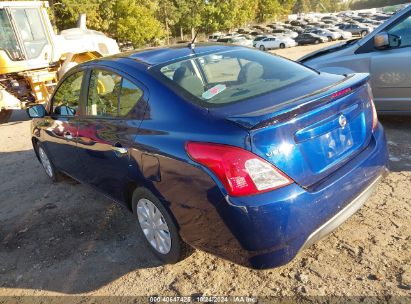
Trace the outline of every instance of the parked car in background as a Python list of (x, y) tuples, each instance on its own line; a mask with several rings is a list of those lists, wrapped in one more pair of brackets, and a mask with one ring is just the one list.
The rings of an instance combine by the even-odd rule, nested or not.
[(250, 47), (253, 47), (253, 41), (241, 36), (233, 36), (231, 37), (223, 37), (218, 39), (217, 42), (224, 43), (228, 43), (233, 44)]
[[(339, 226), (365, 203), (385, 173), (388, 153), (383, 129), (376, 116), (366, 74), (343, 76), (317, 72), (296, 63), (268, 53), (238, 46), (198, 44), (194, 49), (186, 46), (159, 48), (123, 53), (78, 65), (63, 77), (47, 105), (36, 105), (27, 111), (32, 118), (31, 135), (34, 150), (47, 175), (55, 182), (62, 172), (92, 187), (132, 211), (139, 237), (132, 240), (145, 242), (164, 263), (176, 263), (189, 253), (189, 245), (248, 267), (261, 269), (280, 266), (289, 262), (300, 252)], [(207, 63), (210, 55), (222, 56), (218, 63)]]
[(288, 29), (273, 29), (271, 32), (273, 35), (278, 36), (280, 35), (285, 37), (296, 38), (298, 35), (299, 34), (295, 32)]
[(375, 102), (378, 112), (386, 114), (411, 114), (411, 6), (409, 6), (387, 21), (370, 34), (359, 40), (353, 40), (314, 52), (303, 57), (298, 61), (321, 71), (340, 74), (350, 74), (356, 72), (363, 72), (370, 73), (371, 77), (371, 84)]
[(256, 36), (253, 41), (253, 47), (255, 47), (257, 43), (258, 42), (268, 37), (267, 35), (259, 35), (261, 36)]
[(291, 47), (293, 47), (297, 45), (296, 41), (290, 38), (286, 37), (280, 37), (268, 36), (268, 37), (261, 40), (256, 43), (255, 47), (263, 51), (272, 49), (276, 49), (280, 48), (281, 49)]
[(211, 42), (216, 42), (219, 38), (223, 36), (223, 34), (221, 33), (214, 33), (208, 37), (208, 41)]
[(352, 33), (350, 32), (344, 31), (337, 28), (329, 28), (326, 30), (330, 30), (328, 31), (339, 33), (341, 35), (340, 39), (342, 39), (347, 40), (352, 38)]
[(338, 28), (344, 31), (351, 32), (353, 36), (354, 35), (358, 35), (361, 37), (363, 37), (370, 33), (372, 30), (372, 28), (364, 26), (358, 25), (359, 24), (345, 23), (347, 24), (342, 24), (338, 26)]
[(317, 34), (309, 33), (303, 33), (296, 37), (295, 40), (299, 45), (312, 44), (317, 44), (321, 43), (329, 41), (328, 40), (328, 38), (316, 35)]
[(342, 36), (341, 34), (337, 32), (333, 32), (326, 29), (320, 29), (316, 28), (316, 29), (307, 30), (306, 32), (315, 34), (319, 36), (327, 38), (328, 41), (332, 41), (340, 39)]

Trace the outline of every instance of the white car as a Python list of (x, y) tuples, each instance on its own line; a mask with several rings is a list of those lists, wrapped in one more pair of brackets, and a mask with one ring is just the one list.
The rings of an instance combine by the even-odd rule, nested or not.
[(255, 47), (260, 49), (261, 50), (265, 51), (265, 50), (281, 48), (292, 47), (296, 46), (297, 44), (294, 40), (288, 37), (277, 37), (271, 36), (259, 41), (258, 41)]
[(221, 33), (214, 33), (208, 37), (208, 41), (211, 42), (216, 42), (219, 38), (223, 36), (223, 34)]
[(347, 40), (352, 38), (352, 33), (350, 32), (344, 31), (337, 28), (328, 28), (328, 30), (332, 32), (336, 32), (341, 34), (341, 39)]
[(234, 44), (249, 47), (253, 47), (253, 44), (252, 40), (246, 39), (245, 37), (239, 36), (235, 36), (231, 38), (229, 42)]
[(319, 36), (324, 37), (328, 39), (328, 41), (332, 41), (340, 39), (342, 35), (341, 34), (337, 32), (333, 32), (326, 29), (316, 28), (312, 29), (307, 31), (306, 32), (315, 34)]

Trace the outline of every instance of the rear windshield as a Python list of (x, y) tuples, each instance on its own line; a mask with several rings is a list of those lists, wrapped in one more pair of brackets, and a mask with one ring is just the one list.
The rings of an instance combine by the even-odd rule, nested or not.
[(178, 93), (183, 92), (184, 97), (190, 101), (207, 108), (227, 105), (277, 90), (314, 76), (315, 72), (301, 65), (267, 53), (254, 50), (242, 49), (194, 57), (164, 65), (157, 66), (154, 71), (161, 76), (159, 77)]

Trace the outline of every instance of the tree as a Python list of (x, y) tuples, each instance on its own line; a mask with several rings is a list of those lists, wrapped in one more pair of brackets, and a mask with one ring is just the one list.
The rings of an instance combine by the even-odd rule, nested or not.
[(182, 16), (176, 25), (181, 31), (186, 30), (192, 31), (191, 32), (192, 39), (196, 30), (202, 29), (203, 23), (203, 19), (206, 6), (205, 0), (175, 0), (175, 6)]
[(261, 23), (262, 22), (266, 22), (272, 20), (281, 15), (282, 15), (282, 8), (280, 2), (277, 0), (259, 0), (258, 4), (257, 13), (257, 21)]
[(156, 18), (152, 10), (148, 7), (138, 3), (133, 0), (117, 0), (114, 5), (114, 19), (116, 21), (112, 23), (112, 32), (117, 39), (121, 41), (131, 41), (134, 46), (137, 47), (141, 46), (147, 43), (154, 43), (156, 39), (162, 38), (164, 34), (163, 28), (160, 22)]
[(80, 14), (83, 13), (87, 13), (87, 27), (98, 30), (102, 30), (104, 26), (103, 26), (101, 17), (99, 13), (100, 3), (98, 3), (102, 0), (58, 0), (51, 2), (56, 18), (55, 19), (56, 25), (59, 30), (63, 30), (68, 28), (72, 28), (76, 26), (77, 20)]
[(167, 40), (167, 44), (169, 44), (169, 36), (173, 34), (172, 32), (172, 28), (177, 24), (179, 20), (181, 15), (176, 6), (173, 0), (158, 0), (158, 7), (156, 15), (160, 22), (164, 23), (165, 32)]

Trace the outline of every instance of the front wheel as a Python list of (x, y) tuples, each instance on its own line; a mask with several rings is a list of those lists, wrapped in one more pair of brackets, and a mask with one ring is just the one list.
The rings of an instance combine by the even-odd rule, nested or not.
[(264, 45), (260, 45), (259, 49), (262, 51), (265, 51), (266, 49)]
[(44, 147), (41, 143), (37, 143), (37, 151), (39, 159), (47, 175), (53, 182), (57, 182), (61, 180), (61, 173), (58, 172), (51, 160)]
[(181, 240), (174, 220), (170, 213), (163, 205), (158, 198), (153, 195), (147, 188), (138, 188), (133, 192), (132, 203), (133, 212), (138, 220), (140, 234), (142, 235), (147, 242), (150, 248), (159, 259), (165, 263), (173, 264), (178, 262), (183, 259), (191, 253), (191, 248)]
[(318, 44), (321, 42), (319, 40), (314, 40), (316, 41), (313, 43)]
[(367, 31), (362, 31), (360, 34), (361, 37), (365, 37), (367, 35)]
[(284, 49), (285, 48), (285, 44), (283, 43), (282, 42), (279, 46), (280, 49)]
[(329, 36), (327, 37), (329, 42), (331, 42), (333, 40), (331, 36)]

